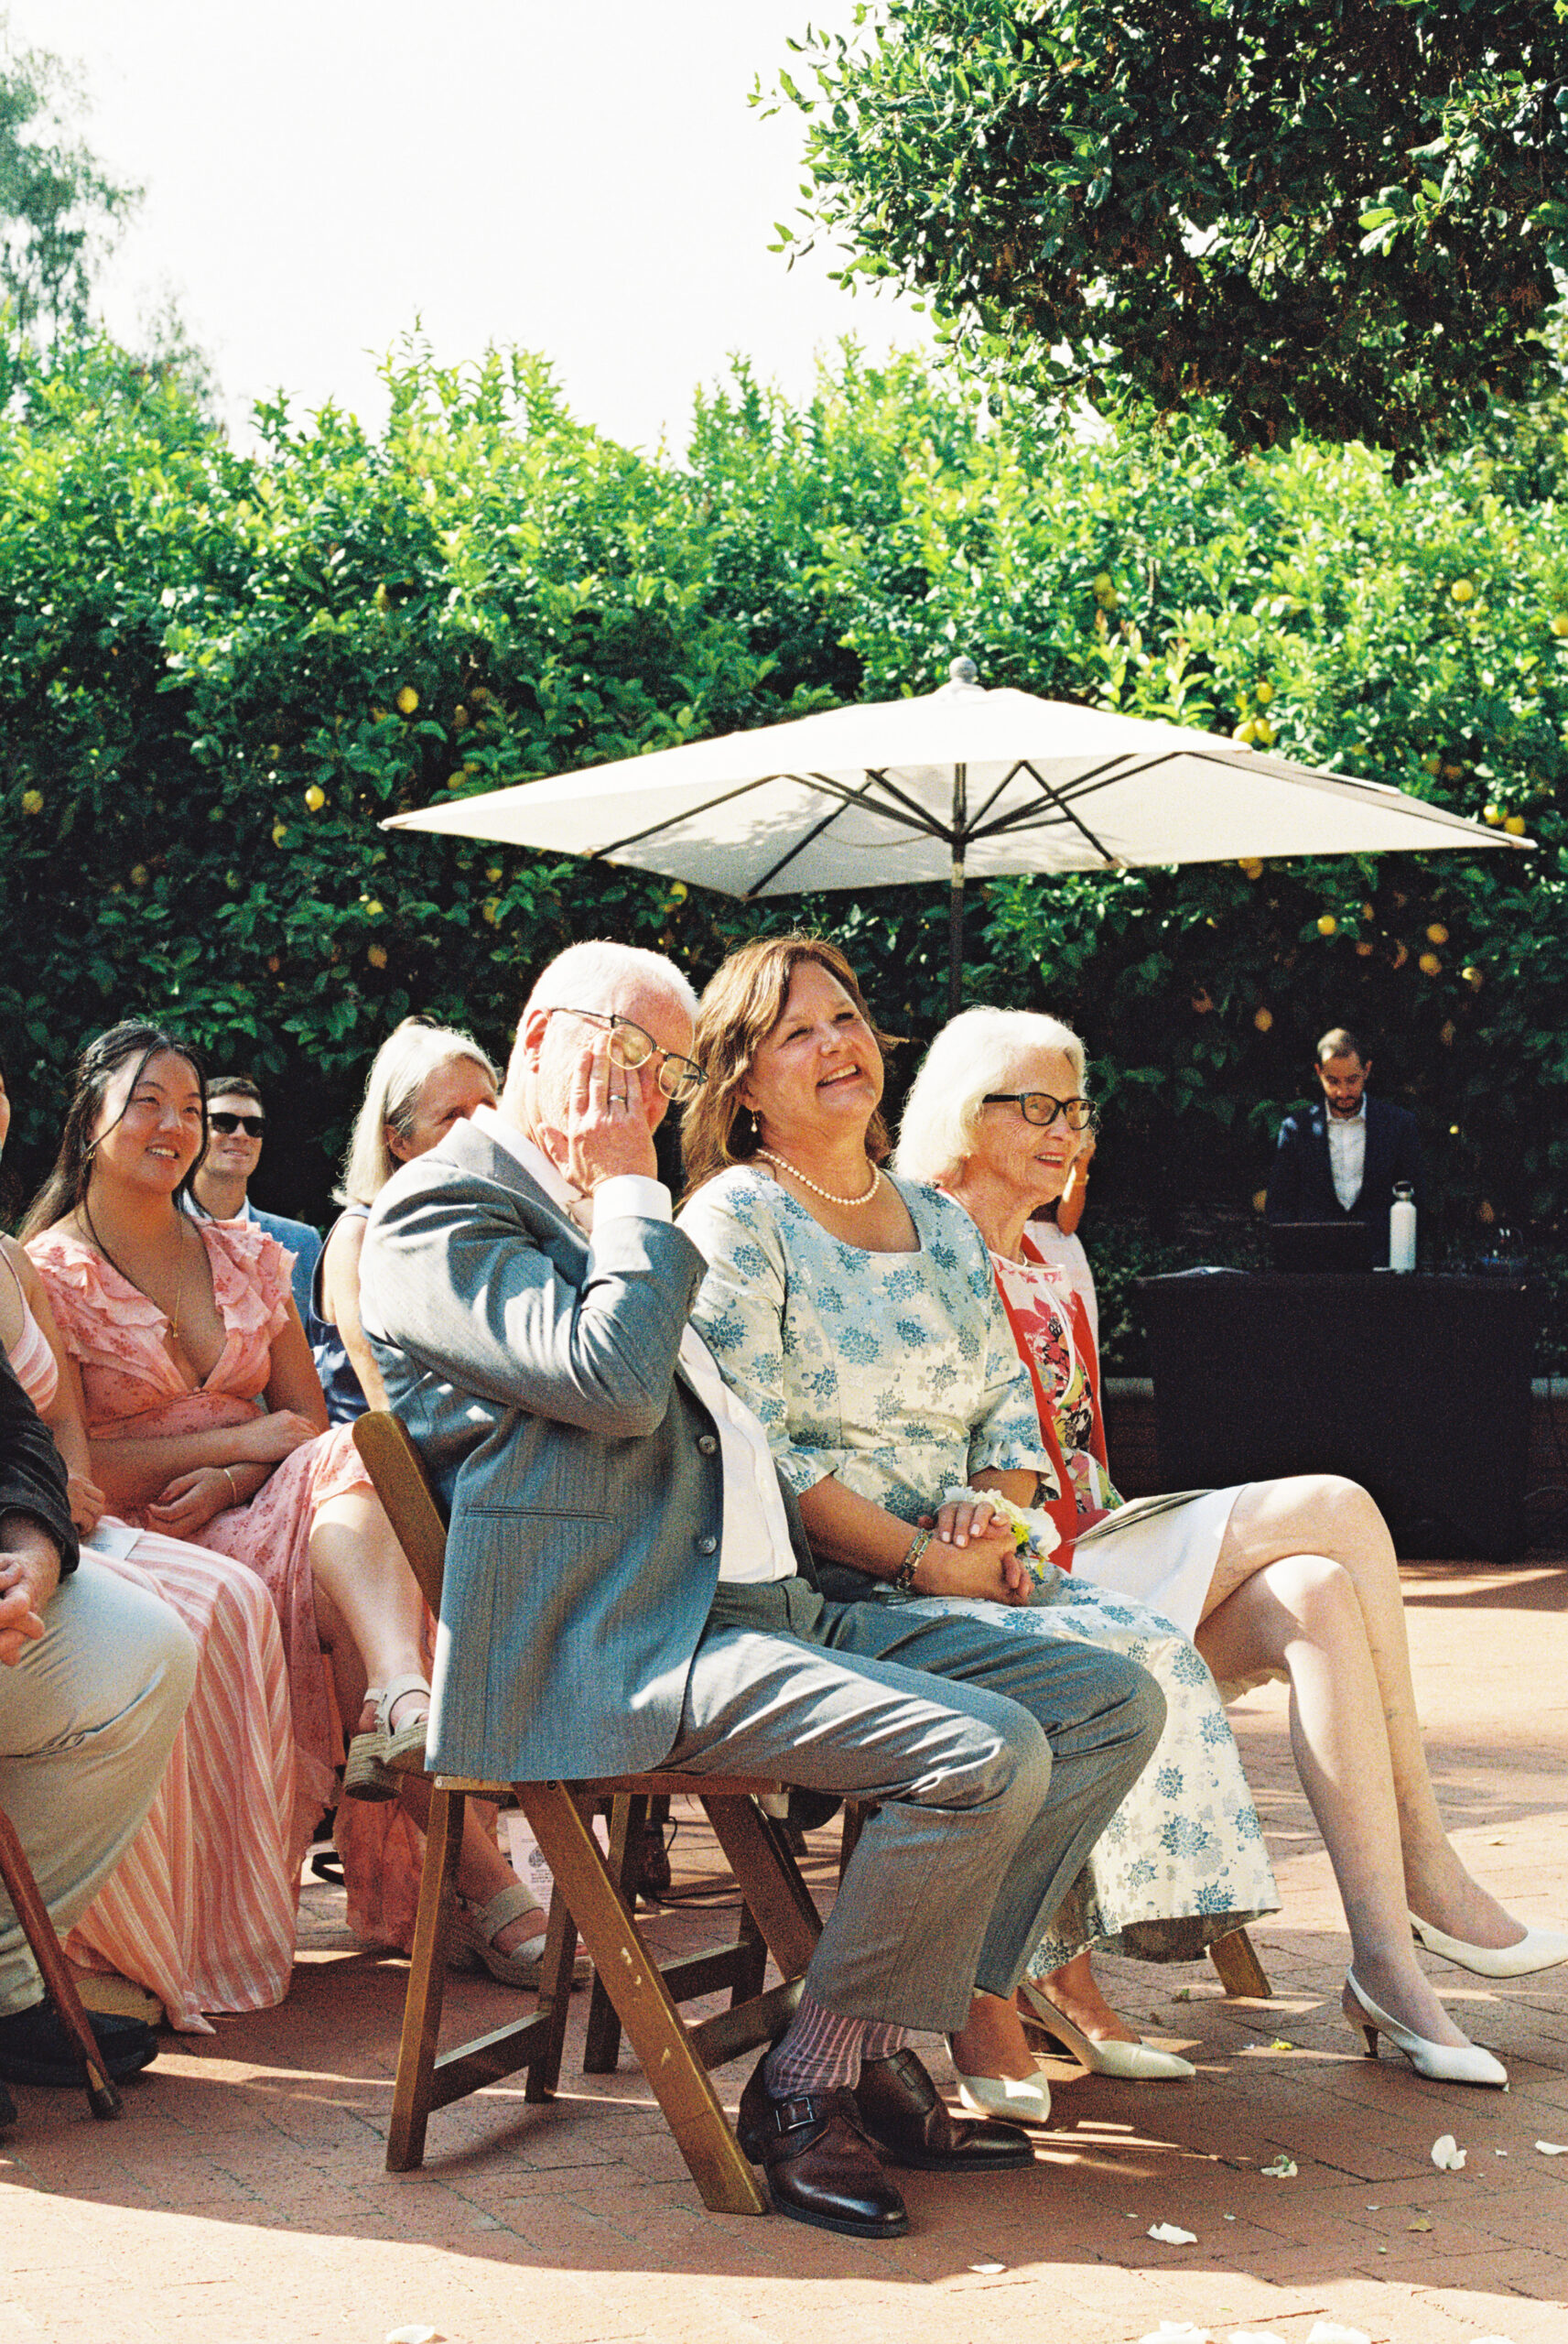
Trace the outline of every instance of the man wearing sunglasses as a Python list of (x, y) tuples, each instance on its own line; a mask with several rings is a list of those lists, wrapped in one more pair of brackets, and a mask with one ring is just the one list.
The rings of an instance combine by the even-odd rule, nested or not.
[[(1044, 1915), (1154, 1746), (1164, 1702), (1144, 1672), (1108, 1654), (1091, 1693), (1057, 1683), (1057, 1647), (978, 1618), (911, 1620), (901, 1607), (833, 1604), (820, 1595), (797, 1508), (780, 1480), (761, 1423), (729, 1390), (687, 1318), (705, 1266), (657, 1178), (653, 1133), (669, 1105), (698, 1091), (692, 988), (668, 960), (620, 945), (575, 946), (543, 973), (523, 1013), (499, 1107), (482, 1107), (392, 1177), (372, 1208), (362, 1255), (362, 1316), (393, 1405), (413, 1434), (450, 1510), (427, 1760), (438, 1771), (517, 1781), (653, 1770), (755, 1774), (877, 1802), (806, 1976), (799, 2009), (742, 2095), (740, 2138), (782, 2213), (855, 2237), (901, 2236), (908, 2217), (883, 2162), (969, 2176), (1028, 2166), (1032, 2151), (1014, 2126), (955, 2120), (909, 2046), (910, 2032), (946, 2032), (965, 2021), (992, 1912), (1022, 1934)], [(1053, 1761), (1065, 1723), (1094, 1755)]]
[(294, 1256), (291, 1287), (303, 1322), (309, 1313), (312, 1276), (323, 1243), (320, 1232), (310, 1224), (258, 1210), (248, 1200), (248, 1183), (259, 1166), (265, 1130), (265, 1112), (259, 1091), (248, 1076), (227, 1074), (209, 1079), (206, 1091), (209, 1146), (191, 1181), (195, 1201), (209, 1217), (217, 1220), (248, 1220), (267, 1232)]

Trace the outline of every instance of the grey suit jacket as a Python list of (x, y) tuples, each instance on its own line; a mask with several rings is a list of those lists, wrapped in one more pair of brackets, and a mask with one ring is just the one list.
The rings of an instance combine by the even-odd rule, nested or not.
[[(437, 1767), (512, 1780), (656, 1767), (676, 1740), (689, 1664), (716, 1590), (723, 1481), (715, 1424), (676, 1365), (680, 1340), (705, 1263), (683, 1232), (656, 1220), (614, 1220), (590, 1243), (502, 1146), (464, 1120), (433, 1150), (401, 1168), (373, 1207), (361, 1261), (361, 1310), (395, 1409), (407, 1425), (450, 1509), (430, 1748)], [(790, 1516), (797, 1563), (811, 1577), (809, 1554), (793, 1506)]]

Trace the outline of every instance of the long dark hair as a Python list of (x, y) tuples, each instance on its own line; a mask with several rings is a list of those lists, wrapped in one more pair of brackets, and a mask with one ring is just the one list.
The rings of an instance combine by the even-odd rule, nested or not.
[(127, 1104), (152, 1057), (166, 1053), (176, 1055), (191, 1068), (202, 1102), (201, 1147), (175, 1193), (174, 1202), (181, 1203), (206, 1150), (208, 1140), (205, 1068), (199, 1053), (187, 1040), (146, 1020), (133, 1019), (121, 1022), (88, 1045), (77, 1063), (71, 1098), (55, 1165), (28, 1210), (20, 1233), (24, 1241), (79, 1209), (86, 1197), (97, 1140), (93, 1134), (110, 1086), (125, 1064), (135, 1061), (135, 1069), (126, 1095)]

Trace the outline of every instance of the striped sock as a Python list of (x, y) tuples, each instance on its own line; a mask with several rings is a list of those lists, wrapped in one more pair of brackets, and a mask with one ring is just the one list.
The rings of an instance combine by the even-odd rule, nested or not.
[(890, 2023), (873, 2022), (868, 2024), (862, 2044), (861, 2054), (862, 2061), (878, 2061), (891, 2057), (912, 2042), (914, 2035), (910, 2029)]
[(768, 2091), (779, 2098), (830, 2091), (840, 2087), (853, 2087), (859, 2078), (865, 2042), (871, 2028), (866, 2021), (843, 2017), (828, 2011), (803, 1991), (791, 2027), (768, 2057), (764, 2073)]

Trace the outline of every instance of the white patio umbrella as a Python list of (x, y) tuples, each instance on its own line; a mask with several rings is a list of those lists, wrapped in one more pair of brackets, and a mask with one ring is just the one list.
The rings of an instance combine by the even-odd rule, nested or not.
[(747, 901), (772, 895), (950, 883), (950, 1010), (961, 1006), (965, 878), (1238, 859), (1530, 844), (1387, 786), (1303, 765), (1203, 732), (977, 686), (972, 662), (958, 659), (946, 686), (928, 695), (853, 706), (488, 792), (388, 819), (384, 828), (428, 830), (598, 858), (694, 881)]

